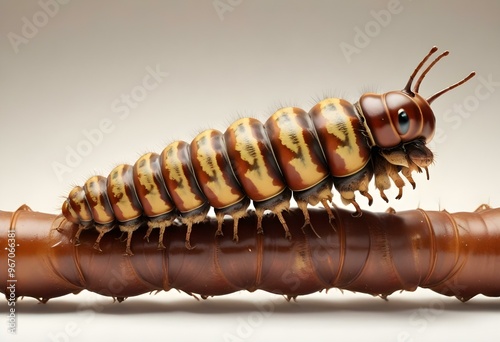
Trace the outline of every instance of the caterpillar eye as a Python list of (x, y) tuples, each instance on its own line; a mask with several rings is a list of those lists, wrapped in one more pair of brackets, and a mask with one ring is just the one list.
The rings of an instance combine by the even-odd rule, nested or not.
[(398, 121), (399, 129), (398, 129), (400, 134), (403, 135), (407, 133), (409, 129), (410, 125), (410, 120), (408, 115), (404, 109), (402, 108), (398, 110)]

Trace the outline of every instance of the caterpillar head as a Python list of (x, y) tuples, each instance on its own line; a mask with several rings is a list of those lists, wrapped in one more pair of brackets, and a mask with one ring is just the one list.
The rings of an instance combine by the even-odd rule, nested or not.
[(367, 93), (362, 95), (357, 105), (358, 109), (362, 116), (372, 144), (382, 149), (391, 149), (416, 140), (427, 143), (432, 139), (435, 129), (435, 116), (430, 104), (441, 95), (464, 83), (474, 76), (474, 71), (460, 81), (440, 91), (426, 99), (418, 93), (420, 85), (425, 76), (436, 63), (443, 57), (449, 54), (448, 50), (442, 53), (423, 71), (412, 90), (411, 86), (416, 75), (431, 55), (438, 50), (434, 46), (415, 69), (404, 89), (400, 91), (392, 91), (382, 94)]

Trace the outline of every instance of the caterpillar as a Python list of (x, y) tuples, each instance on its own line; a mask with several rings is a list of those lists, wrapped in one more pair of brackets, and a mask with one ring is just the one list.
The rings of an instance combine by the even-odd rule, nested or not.
[(319, 102), (308, 112), (296, 107), (280, 108), (264, 123), (252, 118), (240, 118), (230, 125), (224, 133), (211, 129), (201, 132), (191, 142), (173, 141), (160, 154), (146, 153), (132, 165), (122, 164), (113, 169), (107, 177), (98, 175), (90, 177), (83, 186), (74, 187), (61, 207), (66, 219), (80, 226), (74, 237), (75, 244), (79, 245), (81, 232), (94, 226), (99, 233), (93, 247), (99, 250), (102, 237), (116, 226), (126, 235), (126, 254), (133, 255), (130, 245), (133, 233), (146, 221), (148, 228), (144, 237), (148, 240), (154, 228), (159, 228), (158, 249), (166, 248), (163, 243), (164, 231), (178, 219), (186, 226), (185, 247), (192, 250), (190, 239), (193, 225), (204, 221), (210, 208), (214, 209), (218, 224), (216, 235), (222, 235), (223, 216), (230, 215), (233, 220), (233, 240), (239, 240), (239, 220), (247, 215), (247, 209), (252, 201), (257, 217), (256, 231), (262, 232), (262, 219), (265, 211), (269, 210), (276, 214), (285, 232), (285, 237), (291, 239), (291, 233), (282, 213), (290, 208), (291, 194), (304, 215), (303, 229), (308, 225), (314, 230), (306, 206), (321, 203), (329, 215), (330, 223), (335, 219), (328, 202), (333, 203), (332, 186), (338, 191), (344, 204), (354, 206), (356, 216), (360, 216), (362, 211), (355, 197), (357, 191), (366, 198), (371, 206), (373, 199), (368, 190), (370, 179), (375, 178), (375, 185), (384, 201), (388, 201), (384, 191), (390, 188), (392, 181), (399, 189), (396, 199), (401, 199), (405, 177), (415, 189), (412, 173), (425, 171), (429, 178), (428, 167), (433, 161), (433, 154), (426, 145), (433, 138), (435, 127), (435, 116), (431, 107), (432, 102), (445, 93), (469, 80), (475, 73), (425, 99), (419, 93), (420, 84), (431, 69), (448, 51), (441, 53), (423, 70), (412, 89), (413, 81), (428, 59), (438, 50), (434, 46), (417, 66), (403, 89), (382, 94), (366, 93), (354, 104), (339, 98), (327, 98)]
[[(256, 228), (258, 219), (254, 212), (240, 220), (240, 240), (237, 245), (229, 239), (213, 238), (219, 223), (213, 218), (200, 223), (200, 229), (193, 230), (192, 238), (197, 247), (194, 251), (186, 249), (183, 242), (185, 226), (174, 226), (166, 231), (165, 249), (157, 251), (156, 243), (150, 242), (135, 234), (130, 243), (136, 253), (133, 258), (123, 254), (123, 244), (118, 239), (120, 232), (116, 229), (106, 235), (102, 243), (107, 252), (103, 254), (92, 248), (76, 248), (71, 241), (79, 226), (58, 215), (33, 212), (25, 205), (13, 213), (0, 211), (0, 249), (7, 251), (0, 254), (0, 264), (9, 266), (0, 268), (0, 289), (11, 302), (22, 296), (33, 297), (45, 302), (52, 298), (87, 290), (122, 301), (126, 298), (149, 292), (176, 289), (205, 298), (243, 290), (254, 291), (259, 289), (293, 298), (332, 287), (385, 297), (398, 290), (414, 291), (417, 287), (428, 288), (438, 293), (466, 301), (478, 294), (495, 297), (500, 296), (500, 248), (500, 210), (482, 206), (474, 212), (449, 213), (445, 211), (412, 210), (399, 212), (374, 213), (366, 210), (361, 217), (355, 217), (346, 209), (333, 207), (336, 223), (336, 230), (331, 229), (327, 210), (317, 208), (309, 209), (310, 219), (321, 238), (309, 230), (299, 235), (302, 223), (300, 209), (294, 208), (286, 215), (290, 216), (289, 229), (295, 237), (291, 240), (281, 238), (280, 220), (275, 216), (267, 215), (262, 220), (268, 229), (265, 234), (258, 234)], [(81, 243), (86, 246), (93, 246), (93, 234), (82, 234)], [(232, 230), (232, 219), (226, 217), (221, 231), (227, 233)]]

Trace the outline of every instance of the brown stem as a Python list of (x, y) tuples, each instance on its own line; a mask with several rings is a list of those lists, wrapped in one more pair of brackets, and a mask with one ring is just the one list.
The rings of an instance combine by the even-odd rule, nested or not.
[[(399, 290), (413, 291), (418, 287), (426, 287), (444, 295), (453, 296), (465, 301), (480, 293), (489, 296), (500, 296), (500, 209), (482, 209), (472, 213), (455, 213), (415, 210), (397, 213), (373, 213), (364, 211), (362, 217), (353, 217), (351, 212), (335, 208), (335, 230), (331, 228), (328, 212), (318, 209), (309, 210), (311, 222), (320, 238), (310, 230), (302, 231), (303, 217), (299, 208), (283, 214), (292, 235), (292, 240), (284, 238), (282, 224), (274, 214), (263, 217), (264, 234), (257, 234), (257, 218), (254, 214), (239, 220), (239, 243), (230, 239), (233, 228), (233, 221), (227, 218), (222, 228), (225, 236), (215, 236), (217, 222), (213, 220), (194, 225), (191, 237), (195, 249), (190, 250), (185, 247), (186, 226), (171, 226), (166, 229), (164, 238), (165, 250), (158, 250), (158, 241), (142, 239), (148, 227), (141, 227), (134, 234), (131, 241), (132, 256), (124, 255), (124, 243), (115, 238), (121, 233), (115, 229), (103, 237), (100, 244), (102, 253), (92, 248), (98, 233), (92, 229), (83, 231), (80, 238), (81, 246), (74, 246), (72, 239), (79, 228), (59, 216), (33, 212), (22, 206), (16, 213), (0, 212), (0, 291), (9, 296), (9, 280), (15, 279), (15, 297), (30, 296), (43, 301), (70, 293), (76, 293), (84, 289), (120, 299), (156, 290), (177, 289), (205, 297), (225, 294), (240, 290), (262, 290), (293, 297), (333, 287), (383, 296)], [(15, 261), (13, 272), (4, 266), (12, 256)]]

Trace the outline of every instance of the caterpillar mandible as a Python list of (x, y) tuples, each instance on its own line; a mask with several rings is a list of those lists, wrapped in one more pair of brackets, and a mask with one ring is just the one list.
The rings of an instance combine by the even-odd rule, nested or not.
[(224, 133), (211, 129), (201, 132), (189, 143), (182, 141), (171, 142), (160, 154), (148, 153), (140, 157), (133, 166), (122, 164), (113, 169), (108, 176), (91, 176), (83, 186), (74, 187), (62, 206), (62, 212), (69, 221), (80, 225), (73, 242), (78, 245), (81, 232), (94, 226), (99, 233), (93, 248), (100, 250), (99, 243), (104, 234), (117, 226), (123, 233), (127, 233), (126, 254), (133, 255), (130, 246), (132, 235), (147, 219), (148, 229), (144, 237), (148, 239), (154, 227), (160, 230), (158, 249), (164, 249), (163, 236), (166, 228), (178, 218), (187, 227), (185, 246), (191, 250), (190, 238), (192, 226), (205, 220), (210, 207), (214, 208), (218, 224), (216, 235), (222, 235), (222, 224), (225, 214), (233, 218), (233, 240), (238, 241), (238, 220), (246, 215), (251, 200), (257, 216), (257, 230), (262, 233), (262, 217), (266, 210), (274, 211), (283, 227), (287, 238), (292, 238), (282, 212), (289, 209), (292, 194), (304, 216), (304, 227), (311, 226), (307, 206), (322, 203), (328, 213), (330, 221), (335, 218), (327, 202), (333, 199), (332, 186), (338, 191), (344, 204), (352, 204), (355, 208), (354, 216), (363, 213), (355, 198), (356, 191), (367, 198), (370, 206), (373, 200), (367, 189), (370, 181), (375, 176), (375, 185), (384, 201), (389, 201), (383, 191), (391, 187), (391, 180), (400, 189), (396, 199), (401, 198), (405, 183), (401, 175), (415, 188), (412, 172), (426, 171), (428, 179), (428, 167), (433, 161), (433, 154), (426, 145), (433, 137), (435, 128), (435, 116), (430, 106), (433, 101), (446, 92), (464, 83), (474, 76), (474, 71), (463, 79), (426, 99), (419, 94), (419, 86), (428, 72), (448, 51), (441, 53), (423, 70), (412, 89), (414, 79), (428, 59), (438, 50), (434, 46), (417, 66), (403, 89), (382, 94), (366, 93), (354, 104), (340, 98), (327, 98), (314, 105), (309, 112), (295, 107), (280, 108), (264, 124), (253, 118), (241, 118), (232, 123)]

